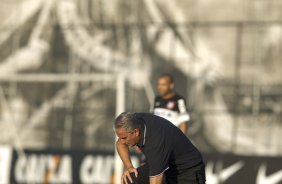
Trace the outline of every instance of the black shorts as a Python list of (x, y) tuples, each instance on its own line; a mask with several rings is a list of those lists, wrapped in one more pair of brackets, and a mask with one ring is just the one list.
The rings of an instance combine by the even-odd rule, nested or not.
[(174, 171), (168, 170), (165, 172), (166, 184), (205, 184), (206, 179), (205, 174), (205, 166), (203, 162), (200, 162), (200, 163), (190, 168), (185, 169), (178, 171)]
[[(200, 163), (190, 168), (184, 169), (180, 171), (173, 171), (169, 169), (164, 173), (164, 179), (163, 184), (205, 184), (206, 179), (205, 176), (205, 166), (203, 162), (200, 162)], [(144, 165), (137, 168), (138, 172), (138, 177), (136, 178), (134, 173), (131, 173), (131, 178), (133, 179), (133, 183), (131, 184), (149, 184), (149, 169), (147, 164)], [(128, 181), (130, 184), (129, 180)]]

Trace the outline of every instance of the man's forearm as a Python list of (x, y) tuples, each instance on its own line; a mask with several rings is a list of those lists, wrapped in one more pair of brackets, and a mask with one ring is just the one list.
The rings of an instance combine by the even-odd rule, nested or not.
[(133, 167), (132, 163), (130, 158), (129, 151), (128, 147), (124, 144), (118, 141), (117, 140), (116, 145), (117, 151), (126, 169)]

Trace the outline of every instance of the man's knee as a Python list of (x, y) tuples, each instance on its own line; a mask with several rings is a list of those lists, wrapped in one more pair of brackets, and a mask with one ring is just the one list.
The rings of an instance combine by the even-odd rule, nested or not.
[(136, 174), (132, 172), (131, 174), (130, 172), (130, 176), (132, 180), (132, 182), (130, 182), (130, 181), (127, 177), (127, 183), (135, 184), (139, 184), (139, 182), (137, 182), (137, 178), (139, 178), (134, 175)]
[[(134, 182), (130, 184), (148, 184), (149, 182), (149, 169), (147, 164), (145, 164), (137, 168), (138, 174), (138, 175), (136, 178), (135, 173), (130, 173), (130, 175), (133, 181)], [(130, 182), (127, 178), (128, 183), (130, 183)]]

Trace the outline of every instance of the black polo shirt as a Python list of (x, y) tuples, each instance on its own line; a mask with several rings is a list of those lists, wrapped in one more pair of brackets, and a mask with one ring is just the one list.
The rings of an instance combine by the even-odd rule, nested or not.
[(181, 131), (181, 130), (165, 119), (158, 116), (147, 113), (136, 113), (135, 115), (144, 125), (141, 129), (141, 136), (140, 140), (137, 145), (142, 151), (146, 157), (149, 168), (149, 173), (150, 177), (157, 176), (161, 174), (167, 170), (176, 171), (180, 171), (194, 166), (201, 162), (202, 158), (200, 153), (197, 149), (190, 141)]

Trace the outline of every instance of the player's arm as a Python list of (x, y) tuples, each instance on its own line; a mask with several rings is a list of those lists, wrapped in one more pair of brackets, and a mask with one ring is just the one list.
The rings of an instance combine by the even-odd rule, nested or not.
[(130, 157), (129, 153), (129, 149), (127, 145), (123, 143), (122, 142), (119, 138), (116, 143), (116, 145), (117, 151), (126, 169), (133, 167)]
[(162, 175), (151, 177), (150, 178), (150, 184), (162, 184), (163, 176), (163, 174), (160, 174)]
[(129, 150), (128, 146), (118, 139), (118, 142), (117, 140), (116, 145), (117, 151), (124, 165), (125, 169), (125, 170), (122, 176), (121, 181), (122, 184), (128, 184), (126, 178), (128, 178), (131, 183), (132, 181), (132, 177), (131, 179), (130, 173), (134, 172), (136, 177), (137, 177), (138, 173), (136, 168), (134, 168), (130, 158), (129, 151)]
[(186, 136), (186, 134), (188, 130), (188, 128), (186, 122), (182, 122), (179, 124), (179, 128)]
[(186, 103), (184, 99), (179, 99), (177, 102), (178, 107), (179, 111), (179, 114), (178, 119), (180, 123), (178, 126), (182, 132), (186, 135), (186, 134), (188, 130), (187, 122), (190, 121), (190, 115), (187, 111)]

